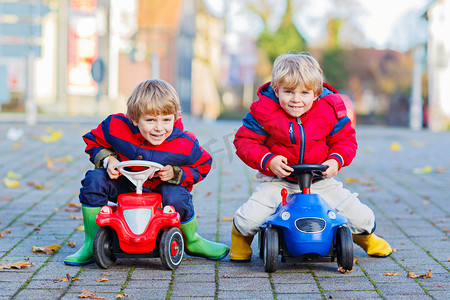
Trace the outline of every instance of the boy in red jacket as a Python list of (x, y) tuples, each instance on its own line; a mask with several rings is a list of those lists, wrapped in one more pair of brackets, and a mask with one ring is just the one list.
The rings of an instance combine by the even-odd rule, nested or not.
[(370, 256), (385, 257), (391, 254), (392, 250), (387, 242), (373, 233), (375, 229), (375, 217), (373, 212), (368, 206), (361, 203), (355, 194), (344, 188), (342, 183), (333, 178), (341, 168), (350, 164), (356, 154), (357, 146), (355, 131), (347, 115), (343, 100), (334, 88), (323, 82), (323, 73), (318, 63), (310, 54), (281, 54), (274, 62), (271, 81), (260, 87), (258, 91), (258, 100), (252, 103), (250, 111), (243, 120), (243, 125), (236, 133), (234, 143), (237, 155), (249, 166), (259, 171), (257, 177), (259, 183), (246, 203), (239, 207), (234, 216), (231, 238), (230, 260), (235, 261), (250, 261), (252, 253), (251, 243), (258, 230), (276, 210), (281, 202), (281, 189), (286, 188), (289, 194), (301, 192), (296, 180), (288, 177), (293, 170), (289, 165), (308, 163), (325, 165), (329, 168), (322, 173), (327, 179), (314, 182), (311, 187), (311, 193), (319, 194), (333, 209), (348, 219), (348, 225), (352, 232), (354, 242), (361, 246)]
[(186, 254), (217, 260), (226, 256), (229, 251), (228, 246), (206, 240), (197, 234), (197, 222), (190, 192), (195, 184), (204, 179), (210, 171), (212, 158), (201, 146), (193, 134), (183, 130), (178, 96), (174, 88), (163, 80), (147, 80), (136, 87), (127, 103), (127, 115), (121, 114), (110, 115), (95, 129), (82, 137), (87, 144), (86, 151), (96, 169), (87, 171), (80, 190), (79, 199), (82, 205), (83, 220), (85, 229), (85, 240), (81, 250), (65, 258), (64, 263), (70, 265), (85, 265), (93, 262), (93, 240), (98, 229), (95, 219), (102, 206), (109, 201), (116, 201), (119, 194), (133, 191), (135, 187), (114, 168), (119, 161), (134, 160), (146, 160), (155, 162), (165, 166), (153, 178), (144, 182), (144, 190), (161, 193), (163, 205), (172, 205), (182, 218), (180, 228), (183, 234)]

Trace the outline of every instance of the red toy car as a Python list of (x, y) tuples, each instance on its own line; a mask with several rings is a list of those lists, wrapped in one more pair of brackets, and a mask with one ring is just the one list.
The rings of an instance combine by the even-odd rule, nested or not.
[[(166, 269), (173, 270), (179, 266), (182, 260), (184, 251), (184, 243), (180, 227), (180, 216), (171, 205), (162, 207), (162, 196), (157, 193), (142, 193), (142, 185), (148, 178), (152, 178), (155, 172), (164, 167), (154, 162), (134, 160), (117, 163), (116, 168), (132, 182), (136, 185), (136, 193), (127, 193), (119, 195), (116, 205), (104, 205), (96, 217), (96, 222), (100, 227), (94, 239), (93, 247), (94, 257), (98, 266), (102, 268), (107, 268), (113, 264), (117, 258), (126, 257), (160, 257), (162, 264)], [(131, 170), (124, 168), (133, 168)], [(134, 171), (136, 169), (141, 171)]]

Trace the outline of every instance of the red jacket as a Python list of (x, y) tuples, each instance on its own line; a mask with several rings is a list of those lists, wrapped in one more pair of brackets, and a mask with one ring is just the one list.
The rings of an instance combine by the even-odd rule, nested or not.
[(269, 82), (259, 88), (258, 93), (259, 99), (251, 104), (250, 111), (243, 120), (243, 124), (236, 133), (234, 143), (238, 157), (249, 166), (269, 176), (276, 176), (268, 168), (270, 161), (277, 155), (284, 155), (288, 160), (288, 164), (292, 165), (305, 163), (320, 164), (331, 158), (338, 162), (339, 168), (349, 165), (355, 156), (357, 148), (356, 134), (347, 115), (345, 104), (336, 90), (325, 82), (323, 92), (313, 104), (309, 111), (304, 114), (299, 118), (295, 118), (287, 114), (281, 107)]

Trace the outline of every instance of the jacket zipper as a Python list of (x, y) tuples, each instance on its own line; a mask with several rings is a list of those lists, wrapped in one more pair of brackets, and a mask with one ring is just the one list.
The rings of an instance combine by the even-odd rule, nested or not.
[(297, 120), (300, 132), (300, 147), (299, 160), (299, 164), (303, 164), (304, 159), (305, 143), (305, 135), (304, 128), (301, 121), (300, 117), (298, 117)]
[(289, 131), (291, 143), (294, 144), (296, 143), (295, 136), (294, 126), (292, 122), (289, 122)]

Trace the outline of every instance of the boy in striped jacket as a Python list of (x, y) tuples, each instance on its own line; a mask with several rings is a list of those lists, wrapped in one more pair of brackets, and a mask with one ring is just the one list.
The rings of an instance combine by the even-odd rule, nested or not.
[(163, 205), (172, 205), (181, 216), (181, 229), (185, 242), (186, 254), (217, 260), (224, 258), (229, 252), (228, 246), (206, 240), (197, 234), (197, 222), (193, 205), (191, 192), (193, 185), (204, 179), (210, 171), (212, 158), (200, 145), (194, 134), (184, 131), (178, 95), (173, 87), (165, 81), (153, 79), (142, 82), (134, 90), (127, 102), (127, 114), (114, 114), (109, 116), (96, 128), (82, 136), (87, 145), (86, 152), (90, 157), (90, 161), (95, 165), (95, 169), (87, 171), (80, 190), (79, 199), (81, 203), (85, 230), (85, 240), (81, 249), (74, 254), (66, 257), (64, 263), (70, 265), (84, 265), (94, 262), (93, 253), (93, 240), (98, 229), (95, 219), (102, 206), (109, 201), (116, 202), (119, 194), (134, 191), (134, 186), (113, 167), (120, 161), (133, 160), (144, 160), (156, 162), (164, 166), (152, 179), (146, 181), (143, 186), (144, 191), (161, 193)]

